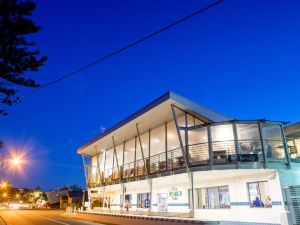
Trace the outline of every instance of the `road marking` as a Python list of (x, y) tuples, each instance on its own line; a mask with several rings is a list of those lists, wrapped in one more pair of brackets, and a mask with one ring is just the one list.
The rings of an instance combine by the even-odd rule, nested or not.
[(50, 221), (65, 225), (70, 225), (72, 224), (65, 223), (57, 220), (51, 219), (50, 218), (38, 215), (35, 216), (37, 216)]

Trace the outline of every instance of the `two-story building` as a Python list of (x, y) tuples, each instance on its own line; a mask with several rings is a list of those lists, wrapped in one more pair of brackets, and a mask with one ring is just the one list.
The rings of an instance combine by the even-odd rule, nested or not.
[(238, 120), (224, 116), (179, 95), (172, 92), (168, 92), (95, 138), (78, 149), (77, 152), (82, 155), (90, 205), (91, 210), (99, 211), (108, 210), (114, 212), (151, 215), (156, 216), (190, 217), (198, 220), (219, 221), (225, 224), (234, 224), (238, 222), (244, 222), (248, 224), (287, 224), (287, 215), (280, 174), (287, 174), (291, 166), (289, 151), (285, 137), (283, 123), (264, 120)]

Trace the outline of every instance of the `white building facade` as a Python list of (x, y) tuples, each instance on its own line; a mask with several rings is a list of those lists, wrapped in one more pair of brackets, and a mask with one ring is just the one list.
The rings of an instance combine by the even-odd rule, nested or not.
[(184, 217), (207, 221), (217, 221), (221, 224), (288, 224), (284, 198), (281, 184), (280, 171), (287, 171), (291, 170), (289, 151), (286, 141), (282, 123), (263, 120), (233, 120), (193, 102), (172, 92), (168, 92), (145, 107), (127, 118), (77, 150), (82, 155), (89, 198), (88, 209), (96, 211), (107, 211), (118, 213), (140, 214), (151, 216), (163, 216)]

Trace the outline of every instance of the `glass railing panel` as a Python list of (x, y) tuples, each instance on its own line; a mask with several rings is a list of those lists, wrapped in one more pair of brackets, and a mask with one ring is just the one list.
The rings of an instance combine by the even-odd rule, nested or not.
[(255, 138), (251, 139), (238, 140), (238, 148), (239, 160), (237, 160), (241, 162), (245, 161), (249, 162), (253, 161), (262, 161), (264, 160), (261, 141), (260, 139), (253, 139)]
[(286, 159), (283, 140), (281, 127), (280, 125), (272, 124), (263, 124), (262, 127), (262, 132), (264, 140), (264, 145), (266, 157), (268, 161), (286, 161)]
[(101, 182), (100, 183), (100, 178), (98, 168), (95, 166), (88, 166), (87, 173), (88, 186), (90, 187), (94, 187), (99, 186)]
[(300, 139), (289, 139), (287, 144), (288, 146), (288, 150), (290, 157), (293, 162), (300, 162)]
[(285, 155), (283, 143), (281, 140), (265, 140), (264, 143), (265, 148), (265, 152), (267, 160), (272, 161), (282, 161), (286, 159)]
[(213, 163), (216, 164), (224, 164), (229, 163), (233, 160), (230, 160), (232, 156), (235, 156), (236, 154), (235, 148), (235, 144), (233, 140), (230, 140), (226, 141), (218, 141), (212, 142), (212, 151)]

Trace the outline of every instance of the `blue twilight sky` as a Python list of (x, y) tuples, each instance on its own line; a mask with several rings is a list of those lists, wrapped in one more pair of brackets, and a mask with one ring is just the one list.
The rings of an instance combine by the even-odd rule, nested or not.
[[(35, 94), (24, 98), (22, 102), (10, 108), (8, 117), (0, 118), (0, 137), (9, 149), (26, 149), (31, 160), (23, 173), (6, 174), (14, 185), (33, 187), (39, 185), (46, 190), (74, 183), (84, 184), (81, 156), (76, 154), (76, 148), (97, 135), (104, 128), (108, 128), (169, 90), (174, 91), (228, 116), (243, 119), (265, 118), (275, 120), (296, 122), (300, 120), (299, 84), (300, 80), (300, 2), (295, 0), (226, 0), (222, 4), (158, 36), (76, 76)], [(37, 73), (31, 76), (44, 83), (73, 70), (121, 46), (196, 10), (213, 1), (205, 0), (163, 0), (159, 1), (147, 0), (90, 0), (82, 1), (64, 0), (58, 1), (36, 0), (38, 7), (33, 16), (34, 20), (44, 29), (33, 37), (38, 43), (38, 47), (49, 59), (44, 67)]]

